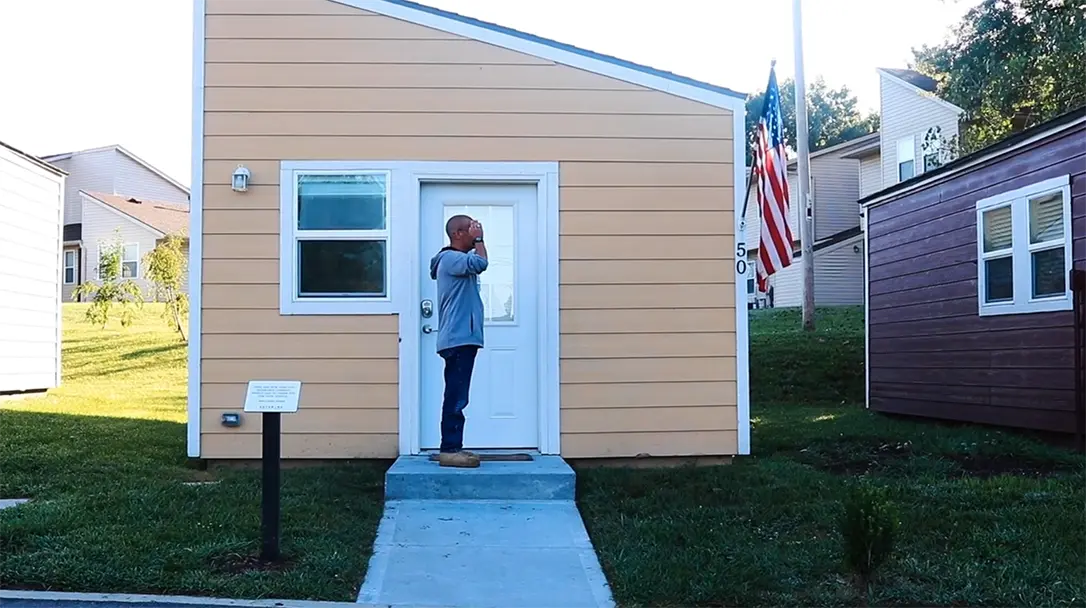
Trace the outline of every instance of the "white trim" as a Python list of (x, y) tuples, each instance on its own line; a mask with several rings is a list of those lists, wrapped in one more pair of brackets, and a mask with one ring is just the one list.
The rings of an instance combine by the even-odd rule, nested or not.
[(590, 57), (541, 42), (531, 40), (422, 10), (382, 0), (333, 0), (341, 4), (410, 22), (548, 60), (594, 73), (732, 111), (741, 114), (745, 111), (744, 96), (738, 93), (731, 95), (688, 84), (600, 59)]
[[(1064, 311), (1073, 309), (1072, 289), (1067, 273), (1073, 266), (1073, 249), (1070, 180), (1069, 173), (979, 200), (975, 204), (977, 245), (977, 296), (979, 316), (989, 316)], [(1030, 244), (1029, 203), (1031, 198), (1058, 191), (1062, 195), (1063, 221), (1064, 280), (1065, 290), (1063, 295), (1040, 298), (1032, 298), (1032, 271), (1031, 254), (1037, 250), (1055, 249), (1062, 245), (1052, 245), (1055, 241), (1035, 245)], [(1004, 251), (988, 253), (984, 252), (983, 233), (983, 214), (1002, 207), (1011, 208), (1012, 234), (1012, 245), (1009, 251), (1013, 266), (1013, 297), (1012, 302), (986, 303), (984, 299), (986, 275), (986, 259), (1008, 257)]]
[[(126, 279), (135, 280), (140, 278), (140, 269), (139, 242), (125, 242), (121, 241), (120, 276), (117, 278), (121, 280)], [(136, 259), (127, 261), (127, 263), (136, 262), (136, 271), (133, 276), (125, 277), (123, 273), (125, 261), (124, 253), (125, 249), (132, 246), (136, 246)], [(101, 259), (103, 251), (103, 245), (107, 246), (113, 242), (106, 239), (97, 239), (95, 244), (96, 246), (96, 265), (94, 269), (93, 278), (97, 281), (101, 280), (100, 267), (101, 269)]]
[(206, 0), (193, 0), (193, 38), (192, 141), (191, 146), (192, 162), (191, 177), (193, 186), (190, 193), (189, 265), (188, 263), (190, 308), (189, 317), (187, 431), (187, 455), (198, 459), (201, 455), (200, 412), (201, 406), (202, 282), (202, 209), (203, 190), (204, 80), (205, 26)]
[[(397, 171), (397, 175), (384, 167), (387, 163), (377, 161), (370, 163), (355, 163), (356, 167), (332, 169), (313, 168), (313, 162), (300, 162), (282, 161), (280, 165), (280, 187), (279, 306), (281, 315), (314, 315), (327, 314), (384, 315), (397, 313), (397, 299), (403, 293), (394, 289), (393, 266), (395, 247), (393, 233), (399, 233), (400, 207), (393, 203), (404, 190), (397, 182), (408, 177)], [(351, 230), (301, 231), (336, 239), (381, 240), (385, 241), (385, 295), (376, 297), (330, 298), (300, 297), (298, 293), (299, 268), (297, 264), (298, 219), (297, 198), (298, 177), (304, 174), (369, 175), (382, 174), (385, 178), (385, 230)]]
[[(873, 193), (874, 198), (861, 203), (860, 206), (866, 208), (877, 206), (924, 188), (940, 180), (947, 179), (966, 172), (978, 166), (1004, 155), (1009, 155), (1016, 151), (1034, 144), (1062, 131), (1068, 130), (1086, 121), (1086, 117), (1081, 117), (1066, 123), (1039, 132), (1032, 136), (1006, 148), (994, 149), (987, 153), (977, 152), (976, 158), (958, 167), (918, 180), (906, 186), (881, 195)], [(890, 186), (882, 190), (889, 190), (895, 186)], [(998, 142), (991, 147), (995, 148), (999, 146)]]
[(861, 209), (861, 227), (863, 239), (863, 261), (864, 283), (864, 335), (865, 341), (864, 346), (865, 360), (864, 364), (865, 378), (865, 408), (870, 408), (870, 279), (869, 224), (869, 209)]
[[(908, 137), (899, 139), (895, 143), (895, 175), (898, 184), (918, 175), (916, 160), (916, 140), (915, 136), (911, 135)], [(912, 175), (902, 178), (901, 173), (901, 165), (905, 162), (913, 162)], [(907, 155), (902, 153), (907, 151)]]
[[(422, 183), (515, 183), (534, 184), (537, 188), (537, 221), (542, 232), (537, 257), (541, 287), (539, 297), (538, 342), (542, 356), (538, 358), (539, 449), (542, 454), (560, 454), (559, 315), (559, 278), (558, 274), (559, 214), (558, 162), (454, 162), (432, 161), (281, 161), (281, 180), (291, 180), (295, 171), (386, 171), (389, 175), (389, 260), (396, 260), (395, 268), (418, 268), (420, 239), (420, 196)], [(312, 302), (303, 314), (397, 314), (399, 321), (399, 452), (404, 455), (420, 453), (420, 325), (418, 272), (399, 272), (389, 275), (389, 300), (385, 302)], [(292, 207), (293, 187), (289, 181), (280, 181), (281, 206), (287, 196)], [(281, 221), (293, 222), (293, 215), (281, 214)], [(281, 267), (281, 298), (283, 276)]]
[(959, 116), (965, 112), (963, 109), (931, 92), (927, 91), (892, 74), (881, 69), (877, 69), (877, 72), (894, 82), (910, 90), (923, 98), (931, 100), (940, 104), (955, 112)]
[(737, 245), (734, 252), (733, 269), (734, 276), (736, 337), (735, 342), (736, 354), (737, 454), (748, 456), (751, 452), (749, 353), (748, 294), (746, 288), (746, 280), (749, 274), (747, 258), (745, 220), (739, 212), (745, 203), (746, 189), (746, 167), (738, 160), (745, 158), (746, 149), (745, 126), (745, 108), (733, 111), (733, 158), (737, 160), (733, 164), (733, 205), (734, 227)]
[[(78, 249), (64, 249), (62, 246), (62, 285), (74, 285), (77, 283), (78, 275)], [(73, 271), (73, 276), (71, 281), (68, 281), (66, 274), (69, 267), (66, 262), (67, 254), (73, 254), (73, 264), (71, 268)]]
[[(66, 194), (66, 179), (67, 173), (58, 174), (57, 184), (59, 189), (57, 193), (58, 200), (57, 231), (58, 239), (62, 244), (60, 248), (60, 258), (62, 273), (61, 281), (57, 285), (56, 331), (56, 357), (54, 386), (61, 386), (63, 373), (62, 362), (63, 328), (63, 280), (65, 251), (63, 243), (65, 202)], [(81, 255), (80, 249), (76, 249), (76, 267), (73, 278), (77, 279), (81, 278), (78, 268)]]
[(159, 238), (164, 238), (167, 234), (144, 222), (101, 200), (86, 192), (81, 190), (79, 193), (84, 199), (94, 203), (121, 218), (131, 222), (154, 233)]

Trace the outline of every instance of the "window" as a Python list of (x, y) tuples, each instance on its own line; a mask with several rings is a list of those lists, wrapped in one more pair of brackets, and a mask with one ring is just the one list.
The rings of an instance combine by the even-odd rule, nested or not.
[(1072, 306), (1067, 274), (1071, 263), (1070, 214), (1070, 196), (1069, 177), (1065, 175), (982, 200), (977, 202), (978, 250), (978, 294), (980, 315), (1012, 314), (1069, 310)]
[(326, 312), (337, 307), (332, 303), (389, 302), (389, 173), (382, 171), (299, 171), (286, 172), (294, 182), (288, 208), (283, 208), (284, 236), (289, 238), (283, 250), (283, 289), (281, 311), (285, 314)]
[(63, 284), (68, 285), (76, 283), (77, 250), (64, 250)]
[(514, 207), (510, 205), (488, 204), (469, 204), (465, 205), (448, 205), (444, 207), (440, 234), (445, 238), (444, 225), (453, 215), (464, 214), (480, 220), (487, 230), (488, 267), (486, 271), (478, 276), (480, 293), (484, 311), (484, 325), (516, 322), (515, 302), (516, 282), (515, 272), (516, 268), (515, 234), (516, 228)]
[(914, 138), (911, 137), (901, 140), (897, 144), (897, 161), (898, 181), (900, 182), (912, 178), (915, 174), (915, 145)]
[[(138, 243), (127, 243), (122, 246), (121, 255), (120, 279), (135, 279), (139, 278), (139, 247)], [(95, 269), (95, 280), (101, 280), (101, 269), (103, 261), (103, 256), (111, 245), (109, 243), (99, 242), (98, 247), (98, 263)]]

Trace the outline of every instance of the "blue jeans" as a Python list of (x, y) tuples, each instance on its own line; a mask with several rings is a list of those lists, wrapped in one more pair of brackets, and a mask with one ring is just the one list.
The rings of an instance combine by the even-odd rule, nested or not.
[(444, 381), (445, 385), (442, 408), (440, 452), (455, 452), (463, 449), (463, 437), (465, 421), (464, 410), (468, 404), (471, 378), (478, 346), (464, 345), (443, 350), (438, 353), (444, 360)]

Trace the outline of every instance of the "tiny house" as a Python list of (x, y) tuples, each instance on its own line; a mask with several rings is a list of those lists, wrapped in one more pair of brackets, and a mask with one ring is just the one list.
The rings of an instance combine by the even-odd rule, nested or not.
[(476, 363), (467, 415), (465, 447), (530, 450), (572, 458), (725, 457), (749, 452), (749, 432), (745, 269), (737, 261), (737, 197), (743, 197), (744, 94), (405, 0), (196, 0), (194, 154), (190, 236), (191, 324), (188, 445), (190, 456), (218, 460), (259, 458), (261, 420), (240, 410), (251, 380), (302, 381), (300, 409), (282, 420), (284, 458), (389, 458), (436, 449), (442, 386), (441, 360), (435, 352), (435, 288), (426, 263), (445, 242), (444, 223), (452, 214), (467, 213), (483, 221), (492, 262), (481, 278), (487, 344)]
[(59, 386), (61, 381), (61, 286), (63, 269), (61, 259), (63, 232), (63, 198), (66, 172), (0, 141), (0, 394), (47, 390)]
[(1086, 269), (1086, 108), (1082, 108), (862, 199), (866, 229), (867, 404), (878, 411), (1074, 434), (1077, 427), (1074, 317), (1070, 269)]

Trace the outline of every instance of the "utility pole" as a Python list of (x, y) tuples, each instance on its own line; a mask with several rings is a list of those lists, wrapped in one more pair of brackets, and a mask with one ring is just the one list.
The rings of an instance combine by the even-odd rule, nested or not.
[(797, 202), (803, 212), (797, 215), (800, 221), (800, 234), (802, 253), (803, 287), (802, 318), (804, 330), (811, 331), (815, 330), (814, 315), (814, 288), (813, 213), (811, 204), (808, 131), (803, 54), (801, 0), (793, 0), (794, 42), (795, 64), (796, 132), (799, 174)]

